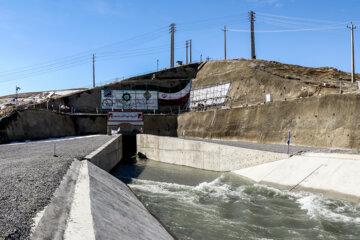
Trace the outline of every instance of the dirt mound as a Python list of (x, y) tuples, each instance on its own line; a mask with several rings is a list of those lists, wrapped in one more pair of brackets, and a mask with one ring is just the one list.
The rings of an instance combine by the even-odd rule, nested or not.
[[(228, 99), (226, 105), (232, 107), (246, 104), (255, 104), (265, 102), (265, 94), (272, 94), (274, 101), (281, 101), (298, 98), (331, 94), (336, 94), (340, 92), (340, 80), (342, 80), (342, 89), (345, 93), (358, 91), (357, 83), (352, 83), (350, 74), (334, 68), (325, 67), (317, 68), (312, 68), (295, 65), (285, 64), (273, 61), (240, 59), (238, 60), (231, 60), (208, 62), (200, 69), (196, 77), (193, 81), (192, 89), (196, 89), (223, 83), (231, 82), (231, 86), (228, 95)], [(360, 74), (356, 74), (356, 78), (360, 80)]]

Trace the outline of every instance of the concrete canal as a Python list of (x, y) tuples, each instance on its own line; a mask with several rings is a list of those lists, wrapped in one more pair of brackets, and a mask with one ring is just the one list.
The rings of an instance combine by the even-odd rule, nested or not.
[(253, 184), (232, 173), (221, 173), (162, 163), (149, 160), (139, 160), (136, 164), (119, 166), (112, 171), (113, 175), (129, 185), (151, 211), (180, 239), (357, 239), (360, 235), (360, 204), (326, 198), (320, 195), (304, 192), (298, 192), (282, 191), (262, 185)]

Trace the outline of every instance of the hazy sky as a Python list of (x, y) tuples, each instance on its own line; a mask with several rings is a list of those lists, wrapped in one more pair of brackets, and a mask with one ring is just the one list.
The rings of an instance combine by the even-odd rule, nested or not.
[(185, 40), (192, 39), (193, 47), (193, 60), (198, 61), (201, 53), (204, 59), (208, 56), (213, 59), (223, 59), (223, 26), (235, 30), (227, 32), (228, 58), (250, 58), (250, 39), (248, 13), (252, 9), (256, 14), (255, 31), (256, 53), (258, 59), (273, 60), (286, 63), (317, 67), (324, 66), (335, 67), (345, 71), (350, 71), (350, 30), (345, 27), (351, 22), (359, 26), (355, 31), (355, 48), (356, 68), (360, 71), (359, 36), (360, 24), (360, 1), (354, 0), (225, 0), (185, 0), (181, 1), (159, 0), (118, 1), (110, 0), (15, 0), (0, 2), (0, 28), (1, 32), (0, 45), (0, 95), (14, 94), (16, 85), (21, 86), (21, 92), (84, 87), (92, 85), (92, 54), (95, 53), (96, 63), (96, 79), (97, 83), (141, 73), (156, 70), (156, 60), (159, 59), (159, 68), (169, 67), (169, 49), (170, 43), (169, 24), (176, 23), (175, 44), (175, 60), (185, 60)]

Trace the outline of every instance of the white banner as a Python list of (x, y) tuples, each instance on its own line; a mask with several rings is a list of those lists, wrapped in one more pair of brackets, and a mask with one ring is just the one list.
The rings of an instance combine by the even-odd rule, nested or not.
[(230, 87), (231, 83), (225, 83), (227, 84), (223, 84), (204, 88), (199, 89), (191, 90), (190, 95), (190, 106), (191, 108), (195, 108), (201, 106), (207, 106), (223, 104), (226, 100), (226, 96)]
[(159, 99), (164, 100), (174, 100), (179, 99), (184, 97), (188, 94), (190, 93), (191, 85), (191, 81), (189, 81), (185, 88), (178, 92), (172, 93), (159, 92)]
[(108, 114), (108, 125), (118, 125), (124, 123), (128, 123), (134, 125), (143, 125), (144, 123), (144, 113), (140, 111), (109, 111)]
[(101, 90), (101, 109), (126, 110), (158, 110), (158, 91), (136, 90)]

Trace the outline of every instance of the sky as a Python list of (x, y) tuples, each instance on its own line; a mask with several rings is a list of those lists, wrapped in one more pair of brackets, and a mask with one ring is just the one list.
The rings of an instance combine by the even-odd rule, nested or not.
[(360, 1), (354, 0), (207, 0), (185, 0), (181, 1), (159, 0), (135, 0), (131, 1), (117, 0), (16, 0), (0, 2), (0, 87), (0, 96), (15, 93), (16, 85), (21, 88), (20, 92), (26, 92), (91, 87), (93, 74), (92, 55), (95, 54), (95, 76), (97, 86), (110, 81), (157, 70), (157, 59), (159, 64), (159, 69), (168, 68), (170, 64), (170, 43), (169, 24), (176, 23), (175, 42), (175, 61), (180, 60), (185, 61), (185, 41), (192, 39), (192, 62), (208, 57), (212, 60), (223, 59), (224, 53), (224, 34), (222, 30), (226, 24), (227, 32), (227, 59), (251, 58), (249, 11), (255, 11), (255, 35), (256, 55), (258, 59), (278, 61), (284, 63), (315, 67), (334, 67), (347, 72), (351, 71), (351, 31), (347, 27), (352, 23), (359, 28), (354, 30), (355, 60), (355, 69), (360, 73), (360, 48), (359, 43), (360, 17), (358, 13), (360, 9)]

